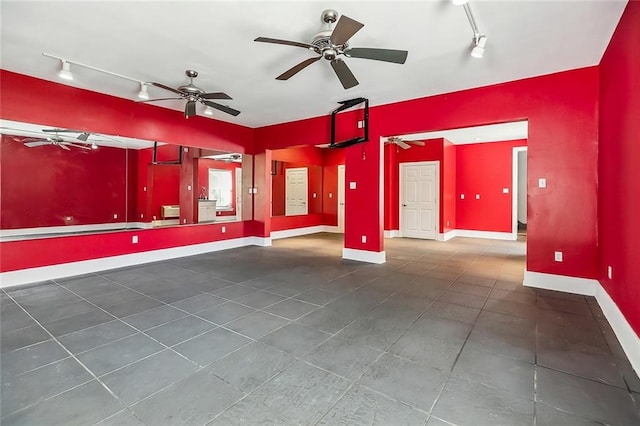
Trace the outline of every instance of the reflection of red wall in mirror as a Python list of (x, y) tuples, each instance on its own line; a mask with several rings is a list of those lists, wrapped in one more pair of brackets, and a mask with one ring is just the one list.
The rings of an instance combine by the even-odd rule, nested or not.
[[(124, 222), (126, 210), (125, 203), (126, 150), (101, 146), (98, 150), (84, 150), (73, 148), (69, 151), (50, 145), (28, 148), (19, 140), (3, 135), (0, 149), (3, 160), (1, 171), (0, 187), (2, 202), (1, 229), (8, 229)], [(129, 192), (134, 194), (135, 178), (129, 182), (130, 186)], [(136, 164), (135, 152), (130, 152), (130, 163)], [(131, 209), (130, 221), (135, 210), (135, 201)]]

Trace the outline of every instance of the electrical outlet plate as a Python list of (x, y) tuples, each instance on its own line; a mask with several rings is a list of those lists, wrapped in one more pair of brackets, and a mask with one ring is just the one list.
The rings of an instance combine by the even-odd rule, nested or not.
[(539, 178), (538, 181), (538, 187), (541, 188), (546, 188), (546, 179), (544, 178)]
[(612, 270), (612, 266), (608, 266), (607, 269), (607, 273), (608, 279), (610, 279), (611, 281), (613, 272)]
[(349, 188), (352, 189), (356, 189), (356, 182), (354, 181), (349, 183)]
[(557, 252), (554, 252), (554, 258), (556, 262), (563, 262), (563, 252), (559, 251), (555, 251)]
[(366, 243), (367, 242), (367, 238), (366, 235), (363, 235), (361, 238), (362, 243)]

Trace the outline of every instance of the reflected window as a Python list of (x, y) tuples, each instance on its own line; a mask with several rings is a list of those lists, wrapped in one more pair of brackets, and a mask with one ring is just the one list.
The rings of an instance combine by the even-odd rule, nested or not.
[(216, 207), (218, 209), (231, 209), (232, 207), (231, 203), (232, 197), (232, 183), (233, 185), (232, 172), (229, 170), (213, 169), (209, 169), (209, 200), (217, 200)]

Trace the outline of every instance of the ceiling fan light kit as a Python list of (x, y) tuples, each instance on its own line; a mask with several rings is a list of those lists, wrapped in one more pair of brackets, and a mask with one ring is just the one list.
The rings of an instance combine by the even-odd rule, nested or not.
[[(315, 35), (310, 43), (293, 41), (264, 37), (258, 37), (254, 41), (258, 42), (278, 44), (304, 48), (312, 51), (318, 55), (303, 61), (276, 77), (277, 80), (287, 80), (310, 65), (324, 58), (329, 62), (340, 82), (346, 90), (360, 84), (344, 60), (340, 56), (373, 60), (401, 64), (406, 63), (408, 51), (399, 50), (372, 48), (351, 48), (347, 42), (365, 25), (344, 15), (338, 19), (338, 12), (332, 9), (328, 9), (322, 12), (321, 17), (323, 28)], [(335, 27), (331, 28), (336, 21)]]
[(149, 95), (147, 87), (148, 86), (144, 83), (140, 83), (140, 90), (138, 94), (138, 98), (140, 99), (147, 100), (149, 99)]
[(69, 62), (65, 60), (61, 60), (61, 68), (58, 73), (58, 76), (63, 79), (66, 80), (70, 81), (74, 79)]

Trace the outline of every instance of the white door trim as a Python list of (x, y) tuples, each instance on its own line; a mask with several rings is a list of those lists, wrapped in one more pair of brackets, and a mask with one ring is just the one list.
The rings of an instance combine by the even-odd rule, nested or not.
[(418, 166), (435, 165), (436, 171), (435, 178), (436, 182), (435, 207), (435, 215), (436, 227), (434, 240), (440, 232), (440, 161), (422, 161), (420, 162), (409, 162), (399, 163), (400, 168), (399, 171), (399, 200), (398, 207), (399, 229), (398, 233), (399, 237), (404, 237), (403, 230), (402, 201), (404, 197), (404, 186), (403, 171), (406, 166)]
[(527, 152), (527, 146), (523, 147), (514, 147), (512, 157), (512, 215), (512, 239), (515, 240), (517, 239), (518, 231), (518, 152)]
[[(345, 197), (345, 186), (346, 182), (345, 178), (346, 174), (346, 169), (345, 165), (338, 165), (337, 168), (338, 172), (337, 183), (337, 222), (338, 233), (344, 233), (344, 226), (346, 210)], [(340, 205), (341, 201), (343, 204), (342, 209)]]

